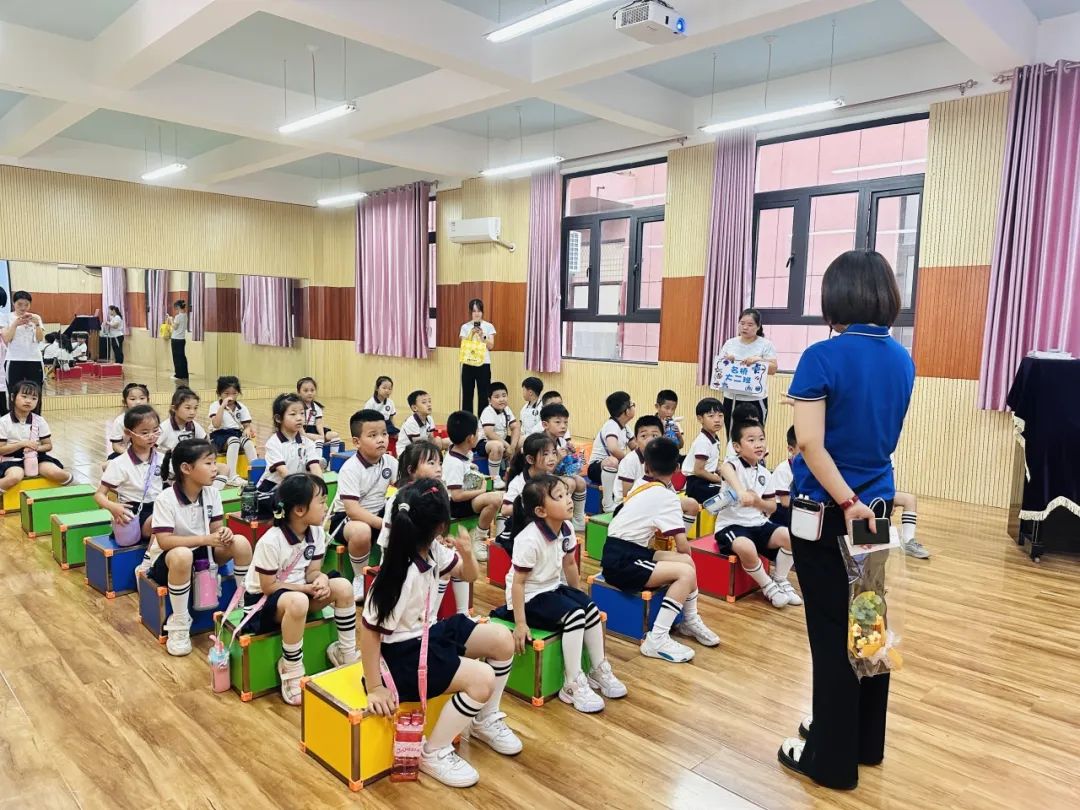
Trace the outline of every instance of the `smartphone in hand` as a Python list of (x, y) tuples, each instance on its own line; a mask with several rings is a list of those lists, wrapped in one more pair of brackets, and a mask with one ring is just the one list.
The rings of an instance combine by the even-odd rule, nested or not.
[(875, 518), (877, 534), (871, 533), (869, 519), (853, 521), (852, 526), (852, 545), (858, 546), (865, 545), (878, 545), (890, 543), (890, 521), (885, 518)]

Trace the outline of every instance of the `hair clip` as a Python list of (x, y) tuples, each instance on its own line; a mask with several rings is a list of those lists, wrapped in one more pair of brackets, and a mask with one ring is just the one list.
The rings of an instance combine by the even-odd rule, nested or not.
[(399, 513), (404, 511), (405, 512), (410, 512), (410, 504), (403, 502), (398, 505), (397, 510)]
[(283, 501), (277, 501), (274, 507), (273, 515), (276, 520), (280, 520), (284, 519), (285, 515), (285, 506)]

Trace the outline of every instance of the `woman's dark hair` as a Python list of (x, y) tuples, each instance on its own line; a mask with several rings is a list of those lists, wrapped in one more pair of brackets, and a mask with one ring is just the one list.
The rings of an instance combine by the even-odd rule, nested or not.
[(272, 414), (273, 424), (276, 429), (280, 428), (284, 416), (291, 405), (296, 404), (303, 406), (303, 402), (297, 394), (293, 393), (284, 393), (278, 395), (273, 402), (272, 409)]
[(428, 549), (437, 535), (446, 530), (450, 520), (450, 501), (442, 482), (435, 479), (424, 478), (399, 491), (390, 507), (393, 511), (388, 543), (369, 596), (375, 610), (375, 624), (379, 624), (391, 614), (399, 600), (409, 567), (414, 559)]
[[(110, 305), (108, 308), (109, 312), (113, 312), (118, 316), (122, 315), (122, 314), (118, 306), (114, 305)], [(4, 302), (0, 302), (0, 306), (2, 306)]]
[(677, 444), (672, 440), (666, 437), (660, 437), (649, 442), (643, 450), (644, 463), (648, 470), (657, 475), (672, 475), (679, 466), (679, 450)]
[(740, 442), (744, 434), (752, 428), (758, 428), (764, 430), (762, 423), (757, 418), (751, 417), (746, 417), (741, 420), (736, 422), (732, 427), (730, 439), (733, 443)]
[(512, 539), (517, 537), (532, 521), (536, 519), (535, 510), (543, 505), (545, 499), (551, 496), (557, 486), (566, 486), (558, 476), (545, 474), (531, 479), (527, 482), (520, 496), (514, 501), (512, 520), (513, 524)]
[(132, 431), (141, 424), (143, 420), (149, 416), (153, 416), (156, 422), (160, 425), (160, 416), (152, 406), (148, 404), (141, 404), (133, 407), (127, 410), (124, 415), (124, 428)]
[(0, 307), (6, 306), (8, 302), (8, 296), (7, 292), (4, 288), (0, 287)]
[(122, 391), (122, 403), (126, 404), (126, 400), (129, 393), (134, 390), (141, 390), (147, 399), (148, 401), (150, 398), (150, 393), (148, 387), (144, 384), (132, 382), (125, 385)]
[(183, 485), (183, 477), (181, 470), (182, 464), (193, 464), (208, 456), (216, 457), (216, 451), (213, 445), (206, 439), (186, 439), (179, 442), (171, 452), (171, 464), (175, 480), (178, 484)]
[(21, 300), (32, 302), (32, 295), (28, 292), (24, 290), (19, 290), (14, 293), (12, 297), (12, 303), (15, 303)]
[(301, 388), (304, 384), (309, 382), (317, 389), (317, 384), (314, 378), (309, 376), (307, 376), (299, 379), (296, 384), (296, 390), (298, 394)]
[(874, 324), (880, 326), (892, 326), (901, 309), (901, 297), (894, 272), (886, 258), (876, 251), (854, 250), (841, 254), (827, 268), (822, 280), (821, 309), (824, 320), (828, 325)]
[(170, 412), (173, 412), (188, 400), (193, 398), (196, 402), (200, 401), (199, 395), (189, 387), (185, 386), (179, 386), (174, 392), (170, 405)]
[(531, 466), (528, 459), (531, 455), (535, 460), (550, 448), (554, 449), (557, 443), (544, 432), (529, 434), (519, 450), (514, 456), (511, 462), (507, 480), (513, 480), (517, 475), (521, 474)]
[(420, 465), (429, 460), (437, 458), (441, 461), (443, 455), (437, 445), (430, 441), (422, 439), (412, 442), (403, 449), (398, 457), (398, 478), (394, 485), (399, 490), (412, 482), (412, 477), (416, 472)]
[(468, 305), (470, 316), (474, 310), (479, 310), (482, 314), (484, 311), (484, 305), (482, 299), (475, 298), (470, 300)]
[(378, 390), (384, 382), (390, 382), (393, 386), (393, 380), (389, 376), (379, 375), (375, 381), (373, 397), (377, 402), (379, 401), (378, 396)]
[(740, 322), (743, 317), (749, 316), (753, 318), (757, 326), (757, 337), (764, 337), (765, 333), (762, 324), (762, 319), (761, 314), (756, 308), (746, 308), (740, 313), (739, 318)]
[(293, 509), (300, 507), (307, 508), (318, 493), (325, 495), (329, 492), (323, 478), (307, 473), (294, 473), (286, 476), (276, 488), (274, 496), (274, 526), (281, 527), (287, 525)]
[(226, 376), (220, 376), (217, 380), (216, 391), (219, 398), (228, 388), (235, 388), (238, 394), (242, 393), (240, 381), (236, 375), (228, 375)]
[(185, 309), (187, 308), (187, 303), (183, 299), (179, 299), (174, 302), (174, 308)]

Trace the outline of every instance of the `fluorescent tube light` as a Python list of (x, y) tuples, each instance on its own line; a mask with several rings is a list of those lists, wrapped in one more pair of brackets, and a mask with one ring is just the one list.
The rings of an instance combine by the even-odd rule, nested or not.
[(666, 197), (666, 192), (662, 192), (660, 193), (648, 194), (619, 199), (616, 201), (622, 203), (632, 203), (639, 202), (651, 199), (662, 198)]
[(560, 4), (546, 8), (530, 16), (499, 28), (485, 36), (490, 42), (499, 43), (507, 41), (563, 20), (610, 1), (611, 0), (568, 0)]
[(792, 118), (800, 117), (831, 110), (844, 106), (844, 99), (836, 98), (827, 101), (764, 113), (739, 119), (711, 124), (700, 127), (700, 131), (710, 134)]
[(836, 174), (856, 173), (862, 171), (866, 171), (907, 166), (926, 162), (925, 158), (919, 159), (912, 159), (850, 167), (838, 169), (834, 169), (831, 173)]
[(481, 176), (487, 177), (502, 176), (521, 173), (527, 173), (534, 169), (559, 164), (565, 159), (560, 156), (551, 156), (543, 158), (495, 168), (491, 168), (481, 171)]
[(337, 106), (292, 122), (286, 123), (278, 128), (279, 133), (288, 134), (321, 124), (348, 114), (356, 110), (356, 105), (352, 103), (344, 103)]
[(147, 172), (141, 175), (141, 179), (145, 181), (154, 181), (183, 171), (188, 168), (186, 164), (178, 163), (172, 163)]
[(366, 197), (367, 193), (360, 191), (347, 193), (318, 199), (316, 205), (325, 207), (336, 206), (340, 206), (357, 201)]

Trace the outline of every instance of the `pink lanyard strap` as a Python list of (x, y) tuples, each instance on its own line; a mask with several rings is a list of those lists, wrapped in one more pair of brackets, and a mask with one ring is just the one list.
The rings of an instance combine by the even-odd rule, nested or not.
[[(264, 593), (254, 605), (244, 610), (244, 616), (231, 635), (229, 648), (240, 634), (242, 629), (262, 607), (269, 596)], [(296, 551), (286, 567), (279, 572), (276, 578), (279, 583), (286, 580), (303, 555), (304, 549), (307, 544), (306, 541), (301, 541)], [(223, 615), (222, 622), (237, 608), (246, 590), (244, 587), (237, 587), (231, 600)], [(210, 639), (216, 643), (217, 638)], [(218, 634), (220, 638), (220, 629)]]
[[(431, 602), (431, 587), (426, 592), (418, 671), (418, 688), (422, 712), (426, 713), (427, 701), (428, 649), (429, 639), (429, 622)], [(389, 669), (380, 654), (380, 672), (383, 682), (400, 703), (398, 690)], [(435, 585), (437, 590), (439, 580), (436, 570)], [(435, 570), (433, 559), (433, 570)]]

